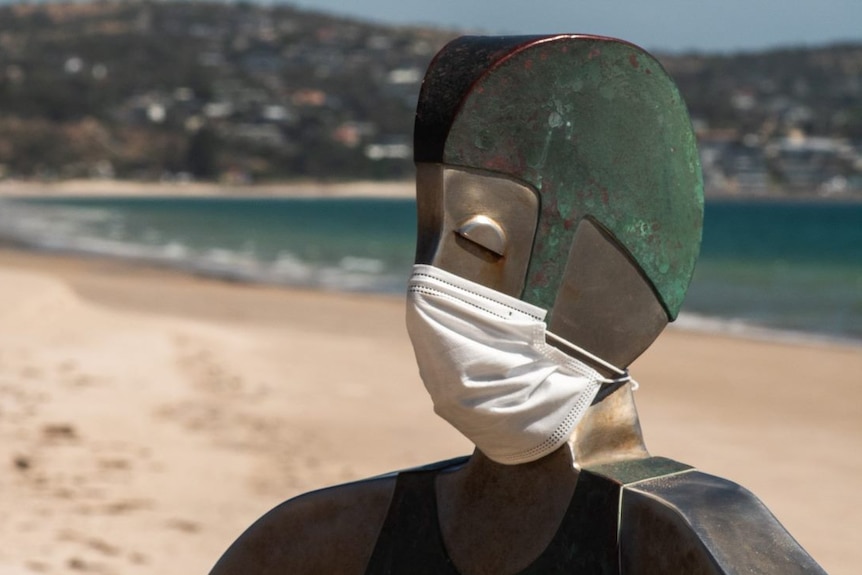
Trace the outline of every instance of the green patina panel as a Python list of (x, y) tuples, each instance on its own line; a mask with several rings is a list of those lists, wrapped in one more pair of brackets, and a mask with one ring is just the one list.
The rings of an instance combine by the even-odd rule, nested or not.
[(478, 80), (463, 103), (446, 140), (443, 162), (450, 165), (478, 167), (511, 175), (535, 187), (541, 198), (540, 219), (523, 299), (550, 309), (558, 290), (577, 223), (588, 214), (608, 229), (629, 252), (655, 287), (671, 319), (676, 317), (693, 272), (700, 244), (703, 205), (702, 179), (696, 145), (687, 110), (672, 80), (654, 58), (628, 43), (596, 38), (571, 37), (532, 45), (503, 60)]

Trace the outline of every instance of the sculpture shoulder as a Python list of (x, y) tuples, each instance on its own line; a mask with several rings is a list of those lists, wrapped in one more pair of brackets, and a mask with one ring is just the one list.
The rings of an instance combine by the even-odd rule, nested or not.
[(620, 509), (620, 546), (624, 573), (639, 573), (639, 566), (650, 565), (659, 572), (714, 573), (719, 574), (736, 572), (743, 566), (755, 573), (810, 574), (824, 572), (760, 500), (747, 489), (731, 481), (695, 470), (684, 473), (648, 480), (625, 486)]
[(265, 575), (295, 574), (361, 575), (371, 554), (387, 513), (396, 482), (396, 474), (337, 486), (308, 493), (287, 501), (271, 510), (254, 523), (231, 545), (212, 570), (210, 575)]

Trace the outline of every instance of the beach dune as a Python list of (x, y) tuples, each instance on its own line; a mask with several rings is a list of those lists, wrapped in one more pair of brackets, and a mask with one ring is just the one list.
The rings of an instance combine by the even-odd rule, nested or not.
[[(97, 260), (70, 259), (0, 250), (0, 463), (5, 471), (0, 474), (0, 573), (206, 573), (231, 541), (257, 517), (286, 498), (318, 488), (470, 452), (470, 444), (435, 415), (419, 379), (403, 321), (403, 301), (398, 297), (326, 293), (231, 284)], [(862, 561), (856, 526), (862, 513), (859, 479), (862, 474), (862, 388), (862, 354), (858, 347), (805, 343), (779, 343), (669, 330), (631, 369), (642, 385), (637, 394), (645, 434), (652, 453), (673, 457), (743, 484), (757, 494), (829, 573), (853, 575)]]

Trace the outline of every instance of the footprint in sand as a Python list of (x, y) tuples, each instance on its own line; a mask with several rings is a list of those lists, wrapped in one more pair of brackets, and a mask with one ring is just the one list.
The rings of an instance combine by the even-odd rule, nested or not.
[(265, 398), (268, 392), (269, 386), (261, 381), (256, 384), (249, 381), (246, 377), (230, 367), (223, 358), (227, 356), (228, 351), (220, 352), (218, 344), (184, 334), (174, 335), (174, 342), (176, 350), (176, 362), (179, 367), (189, 378), (194, 388), (216, 395), (233, 397), (240, 396), (245, 400), (257, 400)]
[(190, 520), (175, 518), (167, 520), (166, 525), (168, 528), (187, 533), (196, 533), (201, 531), (202, 526), (198, 523)]

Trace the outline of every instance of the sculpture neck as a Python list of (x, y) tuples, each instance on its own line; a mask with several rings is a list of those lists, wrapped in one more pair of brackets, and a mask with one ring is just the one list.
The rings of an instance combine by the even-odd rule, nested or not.
[(595, 465), (628, 459), (635, 459), (649, 456), (642, 434), (631, 385), (626, 383), (623, 387), (611, 393), (590, 407), (576, 428), (569, 441), (577, 466), (588, 467)]
[(625, 385), (589, 408), (570, 443), (535, 461), (514, 465), (505, 465), (489, 460), (478, 448), (463, 467), (438, 475), (436, 488), (440, 528), (448, 555), (460, 572), (480, 575), (517, 573), (532, 563), (547, 547), (557, 531), (568, 508), (578, 480), (577, 465), (584, 466), (633, 457), (644, 457), (648, 455), (644, 447), (629, 385)]

